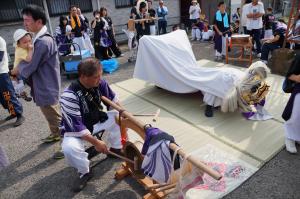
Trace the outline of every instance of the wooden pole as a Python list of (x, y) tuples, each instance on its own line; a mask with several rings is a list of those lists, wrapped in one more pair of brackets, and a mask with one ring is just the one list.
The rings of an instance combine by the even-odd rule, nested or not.
[(282, 48), (285, 48), (287, 41), (288, 36), (289, 34), (289, 30), (291, 26), (291, 21), (293, 16), (295, 4), (296, 4), (296, 0), (293, 0), (292, 7), (290, 13), (288, 24), (287, 29), (285, 36), (284, 42)]
[(112, 155), (121, 159), (125, 160), (125, 161), (130, 163), (135, 164), (135, 161), (134, 161), (123, 156), (122, 156), (110, 151), (108, 151), (108, 154)]
[(43, 6), (45, 10), (46, 17), (48, 22), (49, 31), (53, 36), (53, 31), (51, 21), (49, 14), (48, 8), (46, 0), (43, 0)]
[[(140, 130), (136, 132), (145, 140), (145, 135), (144, 128), (145, 124), (141, 121), (133, 117), (133, 115), (129, 112), (123, 109), (115, 103), (103, 96), (101, 96), (102, 101), (109, 105), (113, 108), (119, 112), (121, 112), (121, 114), (130, 120), (138, 126)], [(186, 159), (190, 162), (196, 167), (202, 171), (206, 173), (212, 177), (217, 180), (220, 180), (222, 177), (222, 175), (210, 167), (206, 165), (198, 159), (192, 156), (189, 156), (187, 157), (187, 154), (182, 150), (184, 149), (179, 149), (177, 153), (183, 157), (186, 157), (188, 158)], [(176, 144), (172, 144), (172, 142), (169, 147), (174, 151), (178, 149), (179, 148)]]
[(160, 113), (160, 109), (158, 109), (153, 119), (153, 122), (156, 122), (158, 119), (158, 117)]

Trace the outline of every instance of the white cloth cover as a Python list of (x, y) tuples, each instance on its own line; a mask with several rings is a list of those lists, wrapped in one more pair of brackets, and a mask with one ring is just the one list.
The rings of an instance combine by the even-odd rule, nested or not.
[(239, 81), (246, 74), (238, 69), (227, 67), (216, 67), (212, 68), (202, 67), (197, 63), (185, 30), (178, 30), (168, 34), (157, 36), (144, 36), (140, 39), (136, 63), (134, 73), (134, 77), (154, 84), (164, 89), (177, 93), (190, 93), (200, 91), (204, 94), (204, 102), (213, 106), (220, 106), (220, 104), (230, 90), (234, 88)]

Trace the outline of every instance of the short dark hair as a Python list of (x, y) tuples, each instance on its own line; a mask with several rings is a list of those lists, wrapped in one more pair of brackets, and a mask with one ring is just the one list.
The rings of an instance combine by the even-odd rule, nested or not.
[(147, 4), (145, 2), (141, 2), (140, 5), (139, 11), (141, 12), (142, 9), (147, 7)]
[(273, 8), (272, 7), (268, 7), (267, 10), (267, 11), (272, 12), (273, 10)]
[(94, 75), (99, 69), (102, 70), (102, 66), (99, 60), (95, 58), (86, 58), (79, 63), (78, 68), (78, 72), (79, 78), (82, 75), (87, 76), (89, 77)]
[(77, 6), (75, 5), (71, 5), (69, 8), (70, 12), (72, 9), (73, 8), (75, 7), (77, 10)]
[(95, 10), (94, 12), (93, 10), (93, 16), (95, 17), (96, 14), (99, 14), (100, 16), (100, 11), (99, 10)]
[(218, 3), (218, 7), (219, 7), (224, 4), (226, 3), (223, 1), (222, 1)]
[(31, 4), (27, 6), (22, 10), (22, 15), (28, 15), (33, 16), (31, 17), (35, 20), (34, 21), (40, 20), (38, 19), (42, 20), (43, 25), (46, 25), (47, 20), (46, 19), (46, 15), (43, 8), (39, 6), (32, 4)]

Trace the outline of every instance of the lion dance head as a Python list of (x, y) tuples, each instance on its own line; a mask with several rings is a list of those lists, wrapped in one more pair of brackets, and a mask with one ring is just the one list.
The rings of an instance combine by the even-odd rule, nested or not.
[(238, 104), (242, 111), (250, 111), (252, 105), (255, 105), (261, 103), (265, 98), (269, 91), (270, 86), (266, 83), (267, 74), (271, 72), (270, 71), (268, 67), (263, 62), (259, 61), (254, 63), (246, 70), (244, 78), (241, 80), (237, 86)]

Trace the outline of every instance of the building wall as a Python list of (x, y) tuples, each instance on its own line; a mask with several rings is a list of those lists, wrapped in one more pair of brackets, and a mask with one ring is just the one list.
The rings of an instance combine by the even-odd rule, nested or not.
[[(120, 8), (116, 9), (114, 0), (92, 0), (93, 10), (99, 9), (97, 1), (99, 1), (99, 7), (105, 7), (108, 9), (108, 13), (112, 19), (115, 26), (116, 32), (116, 36), (118, 41), (126, 40), (126, 36), (122, 33), (122, 29), (126, 29), (126, 25), (129, 18), (131, 7), (125, 8)], [(23, 28), (23, 24), (21, 20), (20, 22), (6, 23), (0, 23), (0, 35), (6, 40), (8, 48), (8, 53), (13, 54), (14, 53), (13, 40), (13, 35), (15, 30), (19, 28)], [(165, 4), (168, 8), (169, 12), (168, 20), (168, 24), (171, 25), (178, 24), (180, 20), (180, 4), (179, 0), (165, 0)], [(59, 17), (51, 17), (50, 19), (53, 32), (59, 23)], [(91, 21), (93, 18), (92, 12), (87, 13), (82, 13)], [(156, 8), (158, 7), (158, 1), (154, 0), (153, 3), (153, 7)], [(48, 27), (49, 30), (49, 24)]]

